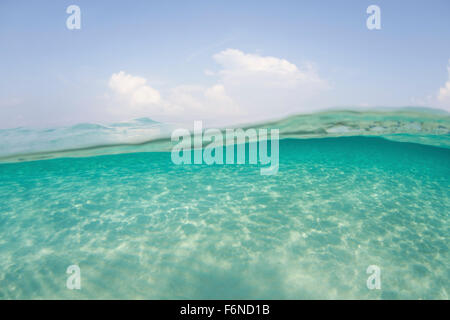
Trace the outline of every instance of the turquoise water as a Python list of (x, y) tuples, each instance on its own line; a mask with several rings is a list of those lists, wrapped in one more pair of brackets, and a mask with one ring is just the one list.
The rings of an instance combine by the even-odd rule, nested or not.
[[(47, 160), (5, 163), (0, 164), (0, 299), (97, 299), (102, 298), (201, 299), (447, 299), (450, 292), (449, 244), (450, 180), (450, 154), (448, 133), (400, 133), (395, 140), (434, 141), (426, 144), (388, 140), (384, 137), (355, 135), (334, 137), (299, 138), (291, 129), (290, 137), (280, 141), (280, 167), (277, 175), (261, 177), (258, 165), (173, 165), (169, 152), (128, 152), (78, 157), (57, 157)], [(81, 267), (81, 290), (66, 289), (66, 268), (74, 263)], [(381, 290), (368, 290), (366, 269), (371, 264), (381, 268)], [(446, 130), (447, 116), (433, 130)], [(341, 122), (333, 126), (345, 131)]]

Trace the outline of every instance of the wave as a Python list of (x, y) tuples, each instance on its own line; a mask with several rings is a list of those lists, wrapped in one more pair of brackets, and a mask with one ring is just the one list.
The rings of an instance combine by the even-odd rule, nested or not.
[[(0, 142), (2, 146), (0, 153), (0, 162), (12, 162), (48, 159), (62, 157), (84, 157), (111, 154), (141, 152), (159, 152), (170, 151), (173, 145), (170, 139), (171, 132), (178, 127), (192, 129), (192, 124), (160, 123), (148, 118), (141, 118), (130, 121), (105, 125), (84, 123), (69, 127), (38, 129), (20, 128), (0, 130)], [(377, 136), (392, 140), (403, 142), (410, 142), (446, 148), (450, 148), (450, 115), (445, 112), (438, 112), (430, 110), (412, 110), (380, 111), (352, 111), (340, 110), (294, 115), (280, 120), (244, 126), (241, 128), (263, 128), (280, 130), (280, 139), (291, 138), (297, 139), (352, 136)]]

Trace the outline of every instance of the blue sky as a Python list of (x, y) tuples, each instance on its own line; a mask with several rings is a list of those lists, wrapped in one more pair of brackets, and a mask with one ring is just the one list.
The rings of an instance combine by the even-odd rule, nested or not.
[[(145, 116), (161, 121), (204, 120), (210, 123), (233, 123), (277, 118), (294, 113), (310, 112), (330, 107), (359, 107), (420, 105), (450, 110), (450, 82), (448, 70), (450, 55), (450, 1), (440, 1), (178, 1), (4, 1), (0, 2), (0, 127), (67, 125), (82, 122), (110, 122)], [(381, 8), (381, 30), (368, 30), (366, 26), (366, 8), (373, 3)], [(81, 30), (69, 30), (66, 26), (66, 8), (73, 3), (81, 8)]]

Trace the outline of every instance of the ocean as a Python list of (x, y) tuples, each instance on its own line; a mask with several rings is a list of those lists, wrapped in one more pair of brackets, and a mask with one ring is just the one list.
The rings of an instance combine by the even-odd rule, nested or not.
[[(40, 129), (20, 128), (0, 130), (0, 275), (0, 299), (447, 299), (450, 292), (449, 244), (450, 210), (450, 120), (449, 114), (418, 111), (329, 111), (257, 124), (254, 128), (276, 128), (280, 130), (278, 174), (260, 175), (260, 164), (176, 165), (171, 160), (171, 141), (167, 137), (174, 126), (143, 119), (108, 126), (83, 124), (66, 128)], [(67, 289), (67, 268), (72, 265), (80, 266), (81, 290)], [(381, 273), (381, 289), (369, 289), (367, 267), (377, 265)]]

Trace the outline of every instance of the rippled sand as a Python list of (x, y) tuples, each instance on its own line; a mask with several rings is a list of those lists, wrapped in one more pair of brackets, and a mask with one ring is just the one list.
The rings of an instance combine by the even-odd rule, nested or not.
[[(167, 152), (137, 153), (81, 158), (67, 158), (0, 165), (0, 299), (80, 298), (221, 299), (235, 298), (252, 299), (447, 299), (450, 291), (449, 275), (450, 149), (407, 143), (395, 142), (373, 137), (302, 139), (280, 140), (280, 169), (276, 176), (261, 176), (258, 165), (173, 165)], [(82, 290), (66, 289), (67, 266), (77, 263), (81, 268)], [(366, 285), (368, 265), (377, 265), (381, 268), (382, 290), (369, 290)]]

